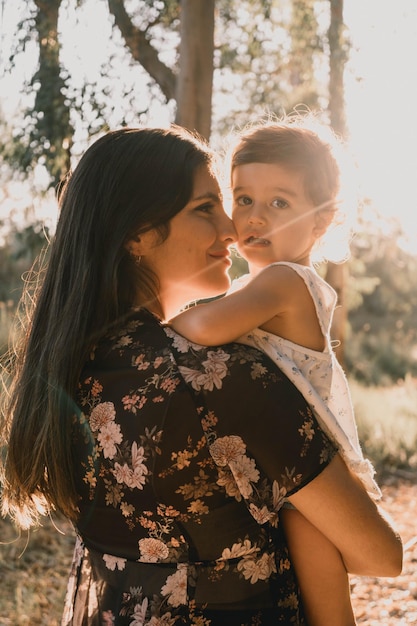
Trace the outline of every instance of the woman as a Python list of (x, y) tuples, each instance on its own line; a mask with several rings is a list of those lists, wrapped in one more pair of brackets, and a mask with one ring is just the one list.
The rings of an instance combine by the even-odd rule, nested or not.
[(160, 624), (233, 625), (305, 624), (298, 589), (279, 520), (279, 509), (286, 498), (339, 549), (348, 571), (362, 574), (395, 576), (401, 571), (401, 541), (341, 460), (295, 388), (263, 354), (239, 343), (209, 349), (188, 342), (163, 323), (193, 299), (209, 298), (228, 289), (229, 247), (235, 240), (234, 228), (224, 211), (210, 151), (202, 141), (180, 128), (165, 129), (124, 129), (106, 134), (87, 150), (61, 192), (60, 217), (46, 272), (25, 341), (18, 358), (9, 403), (5, 410), (7, 454), (4, 471), (3, 509), (28, 526), (40, 511), (57, 509), (73, 521), (78, 535), (62, 624), (75, 626)]

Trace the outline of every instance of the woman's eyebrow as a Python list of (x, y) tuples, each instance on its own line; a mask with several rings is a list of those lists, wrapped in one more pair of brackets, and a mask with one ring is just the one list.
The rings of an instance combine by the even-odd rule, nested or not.
[(214, 201), (220, 201), (221, 199), (221, 193), (217, 194), (212, 192), (207, 192), (192, 198), (191, 202), (196, 202), (198, 201), (210, 199)]

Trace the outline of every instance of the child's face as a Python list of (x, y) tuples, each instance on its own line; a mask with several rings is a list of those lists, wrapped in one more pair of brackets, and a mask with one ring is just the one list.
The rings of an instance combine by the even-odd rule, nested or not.
[(250, 163), (235, 167), (232, 174), (233, 208), (232, 216), (238, 236), (237, 246), (240, 253), (248, 262), (251, 272), (255, 272), (273, 262), (288, 261), (306, 265), (310, 264), (310, 252), (315, 242), (323, 231), (319, 229), (314, 203), (305, 194), (302, 173), (279, 164)]

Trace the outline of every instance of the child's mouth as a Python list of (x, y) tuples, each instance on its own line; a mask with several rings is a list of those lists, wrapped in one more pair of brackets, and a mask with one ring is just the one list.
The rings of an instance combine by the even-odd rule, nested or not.
[(265, 239), (260, 237), (251, 236), (244, 240), (244, 244), (247, 245), (262, 245), (264, 246), (269, 245), (269, 241)]

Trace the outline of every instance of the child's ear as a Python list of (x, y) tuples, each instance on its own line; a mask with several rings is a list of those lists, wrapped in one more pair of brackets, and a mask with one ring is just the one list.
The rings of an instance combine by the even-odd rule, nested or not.
[(335, 214), (335, 209), (322, 209), (316, 213), (315, 218), (315, 222), (314, 233), (317, 237), (317, 238), (321, 237), (325, 233), (332, 222)]

